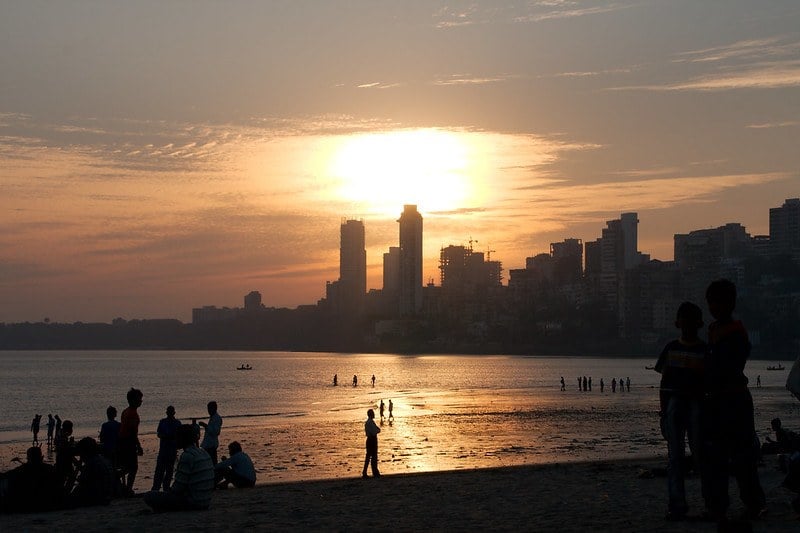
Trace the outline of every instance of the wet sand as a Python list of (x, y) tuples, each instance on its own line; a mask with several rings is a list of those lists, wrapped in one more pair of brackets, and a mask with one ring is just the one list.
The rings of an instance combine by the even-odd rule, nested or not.
[[(0, 516), (3, 531), (48, 531), (54, 529), (92, 531), (238, 530), (253, 528), (276, 530), (381, 530), (390, 531), (445, 530), (550, 531), (555, 530), (638, 531), (717, 531), (714, 524), (699, 522), (667, 522), (663, 519), (666, 500), (666, 480), (662, 477), (643, 477), (642, 473), (663, 466), (663, 458), (586, 462), (479, 469), (459, 471), (385, 475), (378, 479), (347, 476), (334, 480), (269, 483), (251, 489), (216, 491), (209, 511), (153, 514), (140, 498), (116, 500), (110, 506), (25, 515)], [(800, 530), (800, 521), (789, 505), (792, 494), (779, 486), (782, 475), (770, 461), (759, 471), (767, 495), (769, 512), (764, 519), (753, 523), (754, 531), (787, 532)], [(701, 509), (699, 479), (689, 478), (687, 490), (693, 513)], [(733, 488), (730, 516), (737, 517), (743, 510)]]

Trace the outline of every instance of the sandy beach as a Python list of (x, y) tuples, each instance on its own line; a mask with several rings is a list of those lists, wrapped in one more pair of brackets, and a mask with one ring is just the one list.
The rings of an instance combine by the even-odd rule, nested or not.
[[(551, 531), (555, 530), (638, 531), (716, 531), (715, 524), (700, 522), (665, 522), (664, 517), (666, 498), (666, 478), (646, 474), (664, 465), (663, 458), (488, 468), (459, 471), (385, 475), (379, 479), (351, 477), (329, 480), (263, 484), (251, 489), (216, 491), (209, 511), (155, 514), (137, 497), (112, 502), (111, 506), (34, 514), (1, 516), (2, 529), (8, 531), (50, 531), (54, 529), (93, 531), (240, 530), (252, 528), (275, 530), (324, 530), (355, 531), (371, 529), (388, 531), (445, 530)], [(800, 521), (789, 505), (792, 494), (779, 486), (782, 476), (771, 457), (759, 471), (767, 495), (769, 512), (763, 520), (753, 522), (754, 531), (786, 532), (799, 530)], [(701, 510), (699, 479), (688, 479), (687, 491), (694, 514)], [(730, 517), (737, 517), (743, 510), (734, 489)]]

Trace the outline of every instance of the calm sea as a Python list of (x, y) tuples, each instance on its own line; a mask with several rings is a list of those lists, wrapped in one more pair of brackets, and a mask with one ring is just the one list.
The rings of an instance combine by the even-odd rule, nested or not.
[[(205, 406), (210, 399), (218, 402), (227, 427), (254, 425), (296, 418), (331, 421), (362, 420), (365, 407), (391, 398), (404, 417), (432, 414), (463, 414), (491, 408), (500, 411), (526, 408), (532, 405), (568, 406), (577, 393), (577, 376), (592, 376), (593, 394), (599, 394), (599, 381), (603, 377), (608, 395), (612, 377), (631, 377), (632, 391), (626, 400), (649, 412), (656, 412), (659, 375), (644, 367), (654, 363), (650, 359), (449, 355), (445, 356), (267, 352), (85, 351), (0, 351), (0, 400), (3, 416), (0, 420), (0, 443), (21, 442), (30, 439), (30, 423), (35, 413), (43, 414), (43, 435), (48, 412), (73, 421), (78, 435), (91, 433), (105, 420), (106, 406), (113, 405), (121, 412), (126, 405), (125, 394), (131, 386), (144, 391), (144, 403), (140, 410), (142, 433), (155, 428), (167, 405), (173, 405), (182, 420), (207, 418)], [(764, 362), (750, 362), (751, 384), (759, 373), (765, 389), (780, 390), (786, 377), (785, 372), (766, 372)], [(560, 393), (560, 376), (564, 376), (568, 394)], [(236, 370), (241, 364), (250, 364), (252, 371)], [(333, 374), (338, 374), (339, 387), (332, 387)], [(358, 387), (352, 387), (353, 376), (358, 375)], [(377, 379), (374, 388), (371, 383), (373, 373)]]

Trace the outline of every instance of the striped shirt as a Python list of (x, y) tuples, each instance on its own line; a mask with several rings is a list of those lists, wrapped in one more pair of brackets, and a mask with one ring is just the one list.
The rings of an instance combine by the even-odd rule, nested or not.
[(210, 456), (202, 449), (195, 446), (185, 448), (178, 461), (174, 482), (171, 491), (176, 494), (183, 495), (188, 505), (200, 509), (209, 508), (214, 487), (214, 468)]

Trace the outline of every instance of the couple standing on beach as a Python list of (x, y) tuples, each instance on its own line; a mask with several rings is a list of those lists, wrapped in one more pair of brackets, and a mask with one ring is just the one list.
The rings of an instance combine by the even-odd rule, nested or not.
[(668, 444), (668, 481), (669, 503), (666, 519), (681, 520), (687, 517), (688, 509), (684, 485), (685, 461), (685, 439), (688, 432), (690, 450), (701, 475), (702, 494), (706, 508), (706, 517), (719, 523), (725, 522), (729, 504), (728, 475), (734, 476), (738, 484), (741, 498), (746, 508), (746, 518), (760, 518), (766, 511), (766, 499), (757, 473), (758, 453), (753, 410), (753, 403), (744, 369), (751, 347), (746, 330), (741, 322), (732, 318), (736, 303), (736, 287), (730, 280), (713, 281), (707, 288), (706, 297), (709, 311), (715, 320), (708, 328), (708, 344), (699, 338), (698, 331), (703, 325), (701, 308), (690, 302), (684, 302), (678, 309), (675, 325), (681, 330), (680, 338), (666, 345), (654, 368), (662, 374), (660, 396), (662, 432)]

